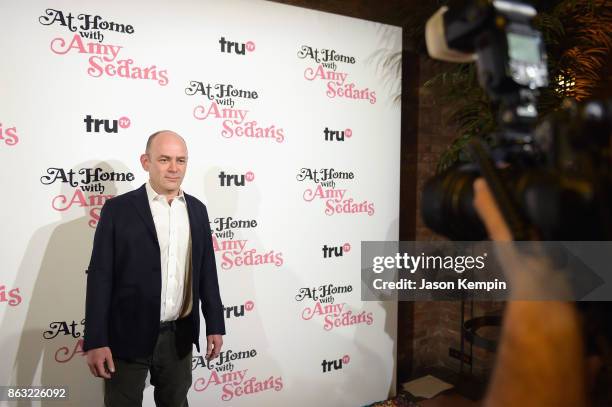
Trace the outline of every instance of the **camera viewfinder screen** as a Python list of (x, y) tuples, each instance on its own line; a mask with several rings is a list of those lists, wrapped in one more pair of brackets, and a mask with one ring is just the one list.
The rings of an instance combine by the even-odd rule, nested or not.
[(514, 33), (507, 33), (509, 54), (512, 59), (534, 64), (540, 63), (540, 42), (539, 38), (516, 34)]

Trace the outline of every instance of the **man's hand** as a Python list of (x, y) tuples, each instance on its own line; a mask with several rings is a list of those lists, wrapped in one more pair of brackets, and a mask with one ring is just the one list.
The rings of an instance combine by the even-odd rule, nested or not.
[[(111, 377), (110, 373), (114, 373), (115, 369), (111, 351), (109, 347), (102, 347), (89, 350), (86, 354), (87, 363), (92, 374), (96, 377), (100, 377), (110, 379)], [(105, 363), (107, 363), (109, 371), (106, 370)]]
[(474, 206), (479, 216), (483, 222), (491, 239), (495, 241), (513, 241), (511, 232), (501, 213), (501, 212), (486, 182), (483, 178), (479, 178), (474, 181), (473, 187), (474, 191)]
[[(576, 309), (572, 304), (562, 301), (511, 301), (507, 302), (496, 364), (484, 402), (485, 407), (511, 407), (519, 405), (525, 407), (556, 406), (563, 407), (586, 406), (586, 396), (582, 338)], [(474, 207), (484, 224), (491, 239), (498, 242), (494, 248), (512, 289), (511, 296), (521, 299), (563, 298), (566, 287), (565, 279), (558, 276), (543, 257), (519, 255), (511, 242), (513, 237), (485, 180), (479, 177), (474, 183)]]
[(553, 267), (548, 256), (543, 252), (541, 247), (535, 242), (531, 243), (532, 254), (519, 253), (516, 247), (512, 244), (513, 236), (497, 204), (489, 187), (483, 178), (478, 178), (473, 182), (474, 198), (473, 205), (484, 224), (491, 240), (498, 242), (495, 246), (496, 255), (511, 289), (509, 300), (565, 300), (573, 298), (573, 294), (570, 288), (566, 275)]
[(222, 335), (207, 335), (207, 346), (206, 359), (211, 360), (219, 356), (223, 343)]

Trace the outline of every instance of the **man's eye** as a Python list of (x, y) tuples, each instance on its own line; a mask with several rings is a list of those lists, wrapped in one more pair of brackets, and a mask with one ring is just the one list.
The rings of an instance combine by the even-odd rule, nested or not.
[(165, 162), (168, 160), (164, 159), (160, 159), (160, 162)]

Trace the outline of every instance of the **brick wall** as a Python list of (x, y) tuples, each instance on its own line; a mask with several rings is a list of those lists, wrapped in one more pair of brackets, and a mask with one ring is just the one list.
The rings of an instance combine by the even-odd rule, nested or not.
[[(426, 241), (446, 239), (426, 227), (421, 218), (421, 194), (425, 182), (435, 174), (437, 165), (442, 154), (458, 134), (457, 129), (446, 122), (451, 108), (440, 103), (429, 90), (423, 87), (423, 83), (440, 69), (444, 69), (444, 65), (434, 64), (424, 56), (420, 63), (420, 75), (418, 94), (419, 103), (418, 118), (418, 133), (416, 195), (416, 240)], [(449, 357), (449, 346), (460, 350), (461, 302), (449, 301), (414, 303), (412, 316), (404, 315), (402, 319), (413, 318), (408, 323), (413, 327), (412, 346), (412, 374), (415, 375), (433, 368), (445, 368), (457, 372), (460, 366), (459, 360)], [(485, 378), (492, 367), (495, 354), (473, 346), (473, 374), (480, 378)], [(501, 303), (485, 302), (474, 303), (473, 316), (498, 314), (503, 306)], [(465, 305), (465, 320), (471, 316), (469, 303)], [(486, 328), (490, 331), (481, 333), (494, 337), (496, 333), (494, 329)], [(469, 343), (465, 341), (465, 352), (470, 353)], [(469, 366), (465, 365), (464, 371), (469, 370)], [(405, 322), (400, 320), (400, 324)]]

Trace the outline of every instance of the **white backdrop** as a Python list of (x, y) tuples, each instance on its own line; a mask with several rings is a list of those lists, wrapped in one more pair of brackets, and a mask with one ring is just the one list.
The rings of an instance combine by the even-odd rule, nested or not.
[[(104, 199), (139, 187), (147, 178), (138, 161), (149, 133), (170, 128), (186, 138), (190, 159), (183, 188), (207, 204), (215, 235), (216, 257), (227, 327), (223, 359), (205, 367), (194, 348), (193, 385), (188, 398), (192, 405), (268, 406), (287, 405), (356, 406), (387, 398), (394, 390), (396, 322), (396, 304), (360, 301), (360, 241), (365, 240), (398, 240), (400, 145), (399, 73), (383, 63), (401, 48), (401, 28), (267, 2), (250, 0), (199, 1), (1, 1), (2, 24), (0, 39), (0, 155), (3, 164), (0, 305), (2, 364), (0, 385), (68, 386), (70, 398), (62, 403), (34, 402), (30, 405), (101, 406), (103, 382), (90, 376), (82, 352), (86, 270), (99, 211)], [(154, 405), (151, 386), (145, 390), (145, 405)]]

